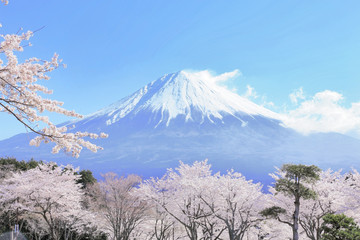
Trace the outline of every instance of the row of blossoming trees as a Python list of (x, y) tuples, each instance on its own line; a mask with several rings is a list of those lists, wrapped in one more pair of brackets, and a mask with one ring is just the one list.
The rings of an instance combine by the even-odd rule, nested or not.
[[(360, 239), (359, 229), (353, 219), (360, 220), (359, 200), (360, 174), (354, 170), (348, 173), (335, 172), (331, 170), (322, 171), (314, 166), (294, 165), (286, 165), (271, 176), (275, 179), (275, 184), (269, 188), (269, 193), (264, 193), (260, 184), (247, 180), (241, 174), (231, 170), (225, 174), (217, 173), (213, 174), (206, 160), (189, 165), (182, 163), (174, 170), (170, 168), (162, 178), (153, 178), (143, 181), (137, 176), (118, 177), (115, 173), (106, 173), (102, 181), (97, 182), (88, 171), (79, 172), (71, 166), (58, 166), (53, 163), (48, 164), (33, 162), (27, 167), (20, 168), (10, 164), (1, 164), (0, 201), (0, 222), (3, 232), (8, 231), (16, 223), (20, 225), (20, 231), (24, 233), (28, 239), (119, 239), (159, 240), (192, 239), (229, 239), (233, 240), (250, 239)], [(331, 214), (341, 220), (330, 222)], [(334, 226), (343, 223), (342, 227)]]

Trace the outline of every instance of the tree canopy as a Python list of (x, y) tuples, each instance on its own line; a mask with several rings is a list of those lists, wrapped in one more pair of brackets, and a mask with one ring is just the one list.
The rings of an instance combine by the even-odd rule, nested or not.
[(286, 213), (287, 210), (277, 206), (270, 207), (265, 209), (261, 212), (263, 216), (267, 217), (271, 217), (276, 219), (281, 222), (291, 226), (293, 234), (293, 240), (299, 240), (299, 235), (298, 231), (299, 227), (300, 199), (316, 199), (316, 192), (309, 187), (302, 183), (313, 183), (320, 179), (320, 175), (321, 169), (314, 165), (308, 166), (300, 164), (297, 165), (293, 164), (284, 164), (280, 170), (279, 176), (275, 176), (276, 181), (274, 189), (276, 192), (281, 193), (290, 198), (294, 201), (294, 209), (291, 222), (290, 220), (284, 220), (280, 218), (280, 215)]
[(328, 214), (323, 217), (324, 223), (323, 221), (322, 228), (323, 232), (322, 237), (323, 240), (360, 240), (360, 229), (354, 219), (350, 217), (348, 217), (344, 214)]

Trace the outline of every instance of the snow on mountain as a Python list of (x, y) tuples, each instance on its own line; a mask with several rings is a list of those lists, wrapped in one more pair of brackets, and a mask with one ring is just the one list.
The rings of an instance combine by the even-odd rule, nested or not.
[(279, 115), (253, 103), (247, 99), (232, 92), (216, 83), (210, 76), (206, 76), (206, 72), (191, 73), (185, 71), (181, 71), (176, 73), (168, 74), (142, 88), (130, 96), (106, 108), (101, 110), (87, 118), (95, 118), (104, 115), (109, 116), (105, 124), (110, 125), (131, 114), (135, 115), (142, 111), (149, 111), (153, 113), (160, 113), (160, 118), (155, 127), (164, 122), (168, 126), (173, 119), (180, 115), (185, 116), (185, 121), (193, 121), (201, 115), (200, 124), (207, 120), (214, 123), (214, 119), (222, 120), (225, 115), (230, 115), (238, 119), (244, 126), (247, 123), (240, 116), (248, 116), (259, 115), (274, 119), (280, 119)]
[(65, 163), (71, 163), (84, 169), (91, 169), (98, 178), (101, 173), (111, 171), (123, 174), (135, 173), (145, 177), (162, 175), (170, 167), (177, 167), (180, 160), (186, 163), (207, 158), (215, 171), (224, 171), (231, 168), (242, 173), (249, 178), (266, 183), (270, 180), (267, 173), (274, 172), (274, 166), (280, 166), (284, 163), (293, 163), (314, 164), (323, 168), (348, 169), (352, 167), (359, 169), (360, 150), (360, 140), (336, 133), (321, 133), (304, 136), (289, 128), (283, 127), (280, 116), (219, 85), (217, 78), (210, 75), (206, 71), (194, 73), (181, 71), (176, 73), (168, 74), (154, 81), (127, 97), (82, 119), (66, 124), (75, 126), (74, 131), (105, 132), (109, 134), (109, 139), (95, 140), (96, 144), (103, 146), (104, 150), (95, 154), (85, 150), (81, 154), (79, 159), (74, 159), (63, 154), (51, 155), (51, 146), (43, 144), (38, 148), (28, 146), (32, 134), (20, 134), (6, 140), (0, 141), (0, 156), (11, 156), (21, 159), (35, 159)]

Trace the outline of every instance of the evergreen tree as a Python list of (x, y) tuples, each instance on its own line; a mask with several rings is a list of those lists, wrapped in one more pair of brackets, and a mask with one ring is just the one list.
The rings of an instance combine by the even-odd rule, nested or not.
[(298, 240), (299, 238), (298, 230), (299, 226), (300, 200), (301, 198), (306, 199), (313, 199), (316, 197), (316, 193), (312, 190), (304, 185), (302, 183), (311, 183), (319, 180), (319, 174), (321, 170), (316, 166), (312, 165), (308, 166), (300, 164), (297, 165), (293, 164), (284, 164), (281, 169), (281, 172), (284, 174), (279, 178), (278, 178), (275, 184), (275, 188), (276, 192), (280, 192), (293, 199), (294, 201), (294, 213), (293, 211), (292, 221), (286, 221), (281, 219), (280, 215), (286, 212), (286, 210), (275, 206), (264, 210), (260, 213), (264, 216), (274, 218), (283, 223), (288, 224), (292, 228), (293, 236), (293, 240)]
[(96, 178), (94, 177), (92, 171), (88, 170), (82, 170), (79, 172), (75, 174), (79, 174), (80, 176), (79, 180), (76, 182), (82, 184), (83, 187), (81, 188), (85, 188), (89, 185), (93, 184), (97, 182)]
[(32, 159), (29, 161), (23, 161), (25, 160), (19, 161), (14, 158), (0, 158), (0, 169), (4, 171), (26, 171), (30, 169), (36, 168), (39, 164), (39, 163), (43, 163), (41, 161), (37, 161), (33, 159)]
[(360, 229), (355, 222), (353, 218), (347, 217), (346, 215), (342, 214), (328, 214), (323, 217), (324, 221), (322, 225), (322, 231), (323, 229), (322, 238), (324, 240), (360, 240)]

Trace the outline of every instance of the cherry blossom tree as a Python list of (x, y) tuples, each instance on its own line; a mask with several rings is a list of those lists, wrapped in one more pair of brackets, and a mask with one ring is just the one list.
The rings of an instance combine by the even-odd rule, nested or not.
[(201, 198), (212, 212), (215, 217), (221, 221), (226, 228), (229, 240), (240, 240), (245, 238), (250, 229), (256, 226), (262, 219), (259, 213), (265, 206), (265, 196), (261, 191), (262, 187), (260, 183), (254, 184), (251, 180), (247, 181), (241, 174), (232, 170), (223, 175), (215, 174), (217, 175), (212, 176), (212, 181), (203, 182), (209, 187), (207, 193), (202, 195)]
[[(183, 239), (178, 232), (179, 225), (176, 222), (167, 212), (157, 205), (148, 202), (148, 206), (149, 208), (145, 220), (138, 225), (134, 230), (132, 234), (132, 239), (153, 240), (174, 240)], [(140, 199), (142, 197), (139, 195)]]
[[(38, 84), (38, 80), (50, 80), (48, 73), (56, 69), (61, 65), (61, 61), (56, 53), (50, 61), (34, 58), (30, 58), (20, 63), (16, 53), (24, 51), (24, 46), (32, 46), (28, 41), (33, 35), (33, 32), (29, 31), (23, 33), (9, 34), (0, 34), (0, 65), (0, 112), (8, 113), (25, 126), (26, 129), (37, 134), (35, 138), (30, 141), (30, 145), (39, 146), (41, 142), (47, 143), (52, 142), (56, 143), (51, 152), (57, 153), (61, 150), (72, 153), (73, 157), (78, 157), (83, 147), (85, 147), (94, 152), (102, 148), (84, 139), (87, 138), (95, 139), (108, 137), (103, 133), (97, 134), (85, 132), (77, 132), (73, 133), (65, 126), (59, 127), (54, 124), (45, 113), (48, 112), (53, 112), (65, 115), (71, 117), (81, 118), (83, 116), (73, 111), (66, 110), (62, 107), (63, 102), (41, 97), (45, 94), (50, 94), (53, 92), (42, 85)], [(7, 4), (8, 0), (2, 0), (3, 3)], [(40, 130), (39, 125), (46, 126)]]
[(301, 226), (304, 230), (308, 238), (315, 240), (320, 240), (321, 238), (322, 229), (321, 226), (323, 222), (323, 217), (328, 214), (336, 213), (345, 212), (349, 209), (348, 202), (351, 198), (348, 194), (350, 186), (346, 180), (346, 176), (341, 174), (341, 171), (334, 172), (330, 169), (320, 173), (320, 179), (316, 182), (308, 186), (316, 193), (317, 197), (314, 199), (307, 199), (303, 200), (302, 205), (303, 210), (300, 213), (299, 222)]
[(201, 220), (212, 215), (210, 211), (203, 202), (200, 197), (203, 185), (211, 175), (210, 167), (205, 160), (202, 162), (196, 162), (191, 166), (180, 162), (180, 166), (174, 170), (169, 168), (167, 172), (161, 179), (157, 178), (152, 178), (143, 182), (140, 186), (139, 192), (144, 198), (144, 199), (152, 202), (161, 208), (173, 218), (176, 222), (182, 226), (184, 231), (189, 239), (194, 240), (200, 239), (202, 234), (201, 227)]
[[(352, 201), (347, 200), (347, 206), (349, 207), (347, 215), (349, 215), (349, 212), (357, 206), (360, 206), (360, 174), (358, 170), (354, 169), (351, 169), (353, 170), (344, 175), (346, 185), (350, 186), (350, 188), (347, 188), (347, 195), (353, 196), (352, 197)], [(351, 214), (351, 218), (352, 217), (359, 219), (360, 217), (360, 212), (357, 213), (359, 214)]]
[(27, 228), (29, 231), (30, 238), (32, 238), (36, 240), (40, 240), (44, 238), (46, 236), (48, 236), (48, 228), (45, 221), (43, 219), (40, 215), (30, 213), (27, 217), (26, 215), (26, 223), (28, 227)]
[(155, 210), (154, 216), (154, 230), (152, 234), (153, 238), (157, 240), (170, 240), (171, 238), (174, 234), (175, 228), (174, 230), (175, 224), (173, 220), (169, 214), (167, 214), (162, 208), (161, 210), (159, 206), (155, 205), (153, 209)]
[(174, 170), (170, 169), (161, 179), (157, 178), (152, 178), (143, 182), (140, 186), (139, 193), (147, 200), (152, 202), (161, 208), (176, 221), (176, 223), (182, 226), (188, 239), (234, 239), (238, 240), (248, 238), (249, 234), (249, 230), (259, 224), (261, 219), (259, 212), (264, 206), (265, 199), (261, 191), (261, 185), (248, 181), (239, 173), (230, 170), (225, 176), (219, 173), (213, 174), (210, 169), (211, 167), (206, 160), (201, 162), (194, 162), (193, 165), (188, 165), (181, 162), (179, 167)]
[(291, 228), (284, 228), (284, 225), (279, 223), (277, 220), (273, 219), (265, 219), (258, 223), (246, 233), (247, 240), (266, 240), (291, 239), (292, 232)]
[(37, 216), (37, 220), (42, 223), (30, 224), (30, 226), (39, 226), (48, 233), (53, 240), (62, 238), (68, 239), (69, 235), (69, 231), (74, 231), (81, 232), (85, 226), (94, 225), (95, 221), (94, 215), (84, 209), (81, 204), (83, 193), (81, 189), (81, 185), (76, 183), (80, 175), (74, 175), (75, 170), (69, 165), (64, 167), (60, 167), (50, 162), (50, 164), (41, 164), (36, 168), (23, 172), (15, 173), (9, 178), (3, 181), (0, 187), (0, 203), (6, 206), (6, 210), (14, 213), (24, 219), (29, 219), (29, 223), (33, 222), (33, 216)]
[(92, 186), (93, 204), (94, 205), (93, 210), (98, 212), (98, 216), (100, 221), (104, 222), (103, 227), (108, 234), (114, 239), (119, 240), (128, 240), (136, 227), (144, 221), (148, 210), (148, 205), (138, 197), (132, 194), (133, 189), (141, 182), (141, 177), (134, 175), (130, 175), (126, 178), (122, 177), (118, 177), (116, 173), (108, 173), (103, 175), (104, 180)]

